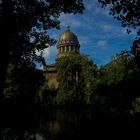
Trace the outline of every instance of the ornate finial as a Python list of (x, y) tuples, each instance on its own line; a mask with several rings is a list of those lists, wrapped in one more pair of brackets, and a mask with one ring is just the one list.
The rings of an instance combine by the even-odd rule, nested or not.
[(70, 27), (69, 24), (66, 28), (66, 31), (70, 31)]

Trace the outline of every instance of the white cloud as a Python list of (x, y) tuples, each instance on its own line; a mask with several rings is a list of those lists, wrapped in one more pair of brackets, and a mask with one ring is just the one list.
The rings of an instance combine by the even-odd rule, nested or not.
[(78, 36), (78, 38), (80, 45), (86, 45), (91, 43), (91, 41), (89, 37), (87, 36)]
[(75, 28), (79, 28), (82, 24), (80, 20), (76, 18), (78, 17), (76, 15), (68, 14), (62, 14), (60, 17), (61, 24), (63, 27), (67, 27), (65, 26), (70, 25)]
[(48, 33), (50, 37), (57, 40), (58, 39), (61, 32), (59, 31), (61, 30), (55, 29), (50, 29), (52, 30), (48, 30)]
[(52, 46), (52, 47), (47, 48), (44, 54), (45, 60), (47, 64), (51, 64), (56, 62), (55, 61), (57, 57), (57, 50), (56, 46)]
[(48, 58), (49, 58), (51, 53), (50, 48), (51, 47), (44, 49), (43, 53), (43, 57)]
[(44, 52), (44, 56), (46, 59), (51, 57), (52, 56), (57, 53), (57, 50), (55, 46), (47, 48)]
[(85, 0), (84, 3), (86, 9), (90, 11), (92, 11), (95, 6), (94, 7), (94, 2), (90, 0)]
[(116, 27), (110, 24), (103, 22), (105, 23), (100, 23), (100, 25), (99, 25), (102, 30), (107, 31), (113, 31), (111, 30), (116, 28)]
[(41, 51), (40, 53), (37, 49), (36, 51), (36, 55), (40, 55)]
[[(121, 24), (114, 24), (116, 23), (112, 24), (114, 23), (104, 22), (102, 22), (98, 24), (98, 27), (100, 31), (101, 29), (100, 33), (104, 34), (100, 36), (102, 37), (100, 38), (105, 39), (116, 38), (120, 38), (120, 37), (124, 38), (128, 36), (128, 33), (126, 32), (126, 28), (122, 27)], [(131, 35), (135, 35), (134, 34), (133, 30)]]
[[(124, 29), (124, 26), (121, 30), (123, 36), (124, 34), (124, 36), (128, 35), (126, 26)], [(130, 35), (134, 36), (134, 39), (136, 35), (137, 35), (135, 31), (132, 29), (130, 33)]]
[(105, 40), (99, 40), (97, 43), (97, 47), (103, 49), (105, 49), (107, 46), (107, 41)]
[[(52, 55), (56, 54), (57, 51), (55, 46), (51, 47), (49, 47), (43, 50), (43, 56), (46, 60), (47, 59), (51, 57)], [(36, 54), (39, 55), (42, 53), (42, 51), (37, 51), (36, 49)]]
[(97, 1), (93, 0), (84, 0), (85, 9), (90, 12), (91, 12), (92, 15), (102, 14), (108, 16), (109, 15), (109, 11), (107, 6), (106, 9), (104, 9), (101, 7), (101, 3), (100, 3), (96, 0)]

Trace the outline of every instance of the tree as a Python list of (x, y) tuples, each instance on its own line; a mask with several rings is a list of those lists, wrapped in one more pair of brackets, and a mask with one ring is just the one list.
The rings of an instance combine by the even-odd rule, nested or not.
[(138, 61), (140, 58), (140, 1), (138, 0), (98, 0), (102, 5), (105, 9), (106, 6), (109, 6), (110, 10), (110, 15), (111, 15), (118, 20), (121, 21), (123, 27), (127, 27), (127, 32), (130, 33), (131, 31), (131, 29), (135, 29), (137, 33), (137, 37), (133, 40), (133, 43), (131, 47), (131, 51), (125, 51), (132, 57), (135, 63), (136, 62), (140, 67), (139, 61)]
[(19, 61), (19, 63), (23, 60), (30, 62), (35, 60), (44, 63), (44, 61), (42, 57), (37, 57), (35, 51), (37, 50), (41, 51), (42, 50), (46, 47), (55, 43), (55, 41), (49, 37), (49, 35), (45, 32), (49, 29), (54, 28), (59, 28), (60, 21), (58, 19), (61, 13), (82, 13), (84, 7), (82, 3), (82, 0), (74, 0), (70, 1), (64, 0), (29, 0), (31, 1), (23, 0), (2, 0), (0, 3), (0, 23), (1, 43), (3, 47), (3, 56), (0, 55), (0, 59), (3, 60), (0, 64), (0, 95), (2, 95), (4, 84), (6, 72), (7, 67), (9, 62), (9, 58), (11, 59), (12, 57), (13, 61)]
[(139, 40), (138, 38), (134, 40), (132, 46), (131, 47), (131, 51), (129, 53), (134, 64), (138, 66), (138, 67), (140, 71), (140, 60), (139, 62), (140, 58), (140, 38)]
[(81, 61), (79, 58), (79, 56), (66, 56), (61, 58), (60, 58), (57, 60), (56, 67), (58, 71), (58, 76), (59, 88), (58, 92), (57, 97), (56, 96), (58, 102), (63, 103), (70, 103), (75, 101), (76, 103), (75, 99), (79, 97), (80, 98), (81, 87), (82, 85), (81, 69), (82, 66)]
[(84, 102), (87, 104), (93, 104), (94, 102), (94, 98), (96, 94), (97, 86), (98, 86), (97, 83), (98, 70), (97, 66), (93, 61), (89, 60), (85, 57), (84, 57), (82, 61), (83, 61), (82, 73), (84, 81), (84, 88), (83, 86), (84, 94)]
[(78, 56), (66, 56), (58, 59), (56, 65), (58, 72), (58, 80), (59, 84), (57, 96), (56, 97), (56, 101), (59, 103), (78, 103), (78, 104), (83, 102), (87, 104), (90, 104), (91, 102), (90, 100), (93, 93), (94, 82), (94, 78), (97, 72), (97, 67), (94, 63), (84, 56), (76, 55)]
[(128, 56), (130, 55), (121, 54), (117, 54), (112, 60), (111, 62), (104, 66), (100, 69), (100, 91), (99, 93), (101, 97), (104, 96), (106, 101), (105, 105), (106, 105), (108, 109), (114, 111), (118, 113), (125, 113), (131, 110), (132, 108), (132, 103), (134, 100), (138, 95), (138, 91), (139, 75), (139, 71), (137, 65), (136, 65), (131, 61), (131, 57)]
[[(98, 0), (98, 1), (103, 4), (101, 5), (104, 7), (109, 6), (110, 10), (110, 15), (114, 16), (114, 18), (116, 18), (121, 21), (122, 25), (125, 27), (132, 27), (136, 29), (137, 29), (138, 35), (140, 32), (140, 1), (138, 0), (129, 0), (131, 1), (127, 0)], [(127, 30), (129, 34), (130, 31), (131, 30)]]
[(110, 10), (110, 15), (111, 15), (118, 20), (121, 21), (123, 27), (126, 27), (127, 29), (128, 34), (131, 33), (132, 28), (133, 29), (136, 31), (137, 35), (137, 36), (133, 41), (133, 45), (132, 43), (131, 50), (129, 51), (122, 51), (122, 54), (130, 57), (131, 65), (133, 65), (133, 69), (132, 66), (130, 69), (133, 71), (135, 71), (135, 75), (134, 72), (131, 76), (132, 79), (127, 79), (127, 83), (129, 88), (128, 88), (129, 90), (126, 89), (126, 91), (132, 95), (133, 94), (129, 92), (133, 92), (134, 94), (134, 96), (138, 96), (138, 94), (136, 91), (136, 89), (139, 89), (139, 85), (137, 84), (139, 81), (140, 74), (139, 76), (140, 68), (140, 61), (139, 63), (140, 57), (140, 1), (138, 0), (98, 0), (101, 4), (102, 2), (102, 7), (104, 7), (104, 8), (108, 6)]
[(32, 65), (29, 65), (25, 63), (26, 64), (19, 65), (13, 64), (9, 64), (8, 67), (7, 77), (6, 79), (4, 91), (4, 103), (6, 103), (11, 104), (9, 103), (20, 105), (33, 105), (35, 101), (35, 98), (37, 94), (39, 91), (38, 91), (43, 84), (45, 80), (45, 78), (40, 70), (36, 70)]

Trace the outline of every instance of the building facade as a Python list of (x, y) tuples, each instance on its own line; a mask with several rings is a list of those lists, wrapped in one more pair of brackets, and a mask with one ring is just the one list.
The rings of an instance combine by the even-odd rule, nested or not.
[[(61, 34), (59, 40), (58, 39), (57, 50), (58, 54), (57, 59), (58, 59), (64, 56), (68, 56), (80, 54), (80, 45), (77, 37), (74, 33), (70, 31), (70, 27), (68, 26), (67, 25), (66, 31)], [(44, 68), (44, 72), (46, 79), (48, 83), (49, 88), (53, 89), (52, 88), (56, 89), (58, 88), (58, 84), (59, 84), (57, 80), (57, 70), (55, 66), (55, 64), (50, 64), (52, 65), (46, 65)]]
[(58, 58), (63, 57), (61, 56), (66, 56), (78, 54), (80, 53), (80, 47), (79, 42), (77, 37), (74, 33), (70, 31), (70, 27), (68, 26), (65, 32), (62, 33), (59, 39), (57, 47), (58, 53)]

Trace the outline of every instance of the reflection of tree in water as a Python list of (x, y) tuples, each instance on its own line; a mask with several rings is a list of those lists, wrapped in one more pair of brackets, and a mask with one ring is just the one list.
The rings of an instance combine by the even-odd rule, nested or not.
[[(48, 111), (48, 114), (43, 114), (41, 121), (40, 119), (40, 123), (39, 132), (42, 133), (45, 137), (45, 138), (50, 140), (59, 139), (69, 139), (76, 135), (80, 126), (80, 112), (75, 112), (71, 110), (61, 109), (55, 109)], [(49, 117), (48, 115), (49, 113)]]
[(82, 139), (82, 138), (87, 139), (93, 138), (95, 137), (97, 132), (102, 132), (104, 124), (102, 126), (103, 121), (102, 121), (99, 123), (100, 118), (99, 120), (96, 119), (96, 115), (94, 114), (92, 109), (79, 109), (81, 108), (75, 109), (70, 109), (67, 108), (63, 109), (53, 109), (48, 111), (48, 113), (42, 115), (40, 122), (40, 125), (38, 131), (40, 133), (48, 140), (59, 140), (59, 139), (63, 140)]
[(24, 107), (19, 106), (17, 107), (7, 107), (3, 108), (3, 111), (0, 110), (1, 117), (0, 120), (0, 140), (37, 140), (36, 137), (35, 133), (38, 127), (39, 117), (38, 113), (34, 110)]
[[(124, 133), (123, 129), (128, 130), (132, 130), (131, 126), (128, 122), (129, 117), (123, 116), (114, 116), (110, 114), (108, 115), (99, 114), (95, 112), (93, 108), (75, 108), (71, 109), (69, 108), (61, 109), (51, 108), (43, 112), (29, 111), (24, 112), (20, 111), (18, 113), (17, 109), (15, 112), (4, 114), (0, 121), (0, 140), (63, 140), (84, 139), (86, 140), (93, 139), (96, 137), (100, 138), (105, 131), (105, 133), (104, 138), (111, 137), (113, 133), (115, 137), (119, 135), (120, 133), (118, 132), (122, 132), (123, 135)], [(138, 120), (132, 124), (140, 122), (138, 118), (137, 117)], [(136, 125), (139, 126), (139, 124)], [(7, 112), (6, 110), (5, 113)], [(133, 121), (132, 119), (131, 122)]]
[[(112, 114), (99, 114), (95, 112), (93, 108), (72, 108), (74, 109), (64, 108), (58, 109), (50, 108), (47, 113), (44, 113), (41, 115), (40, 124), (38, 128), (38, 133), (42, 134), (46, 139), (47, 140), (71, 140), (75, 139), (79, 140), (82, 139), (89, 140), (98, 137), (98, 139), (102, 138), (103, 135), (104, 137), (105, 138), (111, 138), (113, 133), (114, 137), (119, 137), (122, 135), (126, 135), (130, 130), (132, 131), (136, 125), (133, 121), (135, 121), (130, 117), (132, 116), (119, 116)], [(126, 133), (123, 131), (126, 130)], [(138, 123), (137, 126), (139, 126)], [(140, 122), (140, 121), (136, 121), (139, 122)]]

